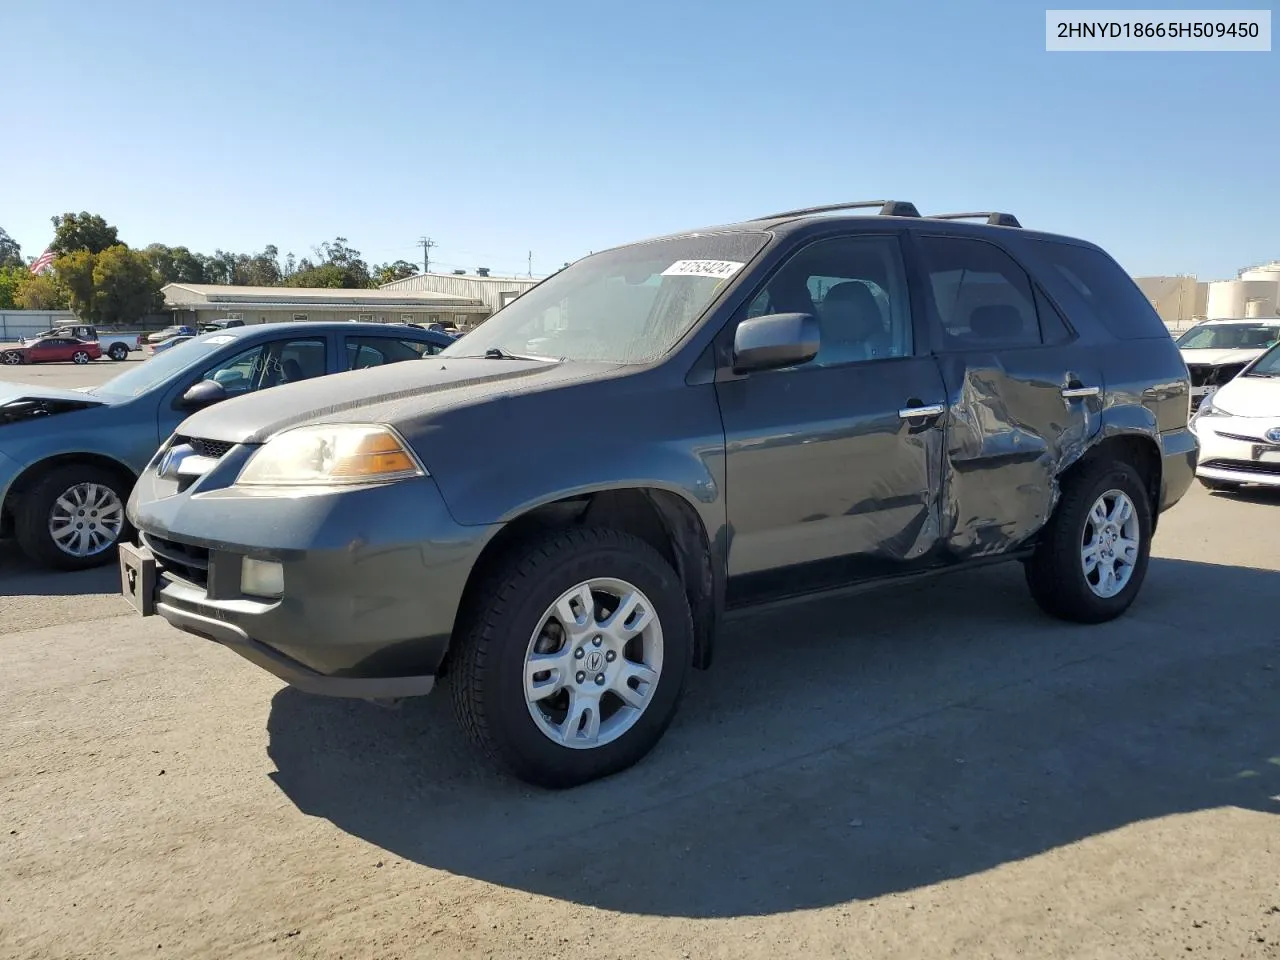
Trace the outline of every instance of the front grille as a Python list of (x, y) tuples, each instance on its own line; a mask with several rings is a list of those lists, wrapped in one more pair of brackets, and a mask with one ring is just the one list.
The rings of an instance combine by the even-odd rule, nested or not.
[(1247, 364), (1236, 363), (1224, 365), (1191, 364), (1187, 367), (1190, 377), (1192, 386), (1196, 387), (1222, 385), (1230, 381), (1242, 371)]
[(185, 444), (190, 445), (198, 455), (214, 459), (219, 459), (231, 450), (236, 445), (233, 443), (200, 438), (179, 436), (174, 439), (174, 445)]
[(1280, 476), (1280, 463), (1267, 463), (1255, 461), (1220, 458), (1208, 460), (1201, 464), (1202, 467), (1271, 476)]
[(156, 560), (158, 572), (167, 574), (202, 588), (208, 588), (209, 551), (205, 548), (168, 539), (144, 532), (139, 534), (142, 544), (150, 549)]
[(1211, 366), (1197, 365), (1188, 365), (1188, 369), (1190, 376), (1192, 386), (1199, 387), (1206, 385), (1208, 375), (1215, 369)]

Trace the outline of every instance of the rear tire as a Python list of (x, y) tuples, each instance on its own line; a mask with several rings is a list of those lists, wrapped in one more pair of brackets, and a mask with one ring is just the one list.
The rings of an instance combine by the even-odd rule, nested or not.
[(1198, 482), (1208, 490), (1218, 492), (1236, 492), (1242, 489), (1242, 484), (1234, 482), (1212, 479), (1201, 477), (1197, 477)]
[(118, 362), (127, 359), (130, 350), (123, 344), (116, 343), (108, 350), (108, 356), (114, 361)]
[[(1067, 621), (1092, 624), (1107, 622), (1125, 613), (1136, 597), (1144, 580), (1149, 560), (1152, 530), (1150, 501), (1144, 484), (1136, 469), (1124, 461), (1098, 461), (1084, 466), (1064, 481), (1060, 501), (1032, 558), (1025, 564), (1026, 579), (1034, 600), (1047, 614)], [(1112, 512), (1117, 506), (1121, 515), (1126, 508), (1131, 514), (1118, 524)], [(1113, 570), (1114, 580), (1107, 581), (1106, 571)], [(1136, 540), (1136, 547), (1130, 551), (1127, 546)]]
[[(64, 571), (80, 570), (105, 565), (115, 560), (117, 543), (132, 537), (132, 530), (123, 511), (131, 490), (118, 474), (91, 463), (74, 463), (52, 469), (21, 495), (15, 507), (15, 539), (28, 558), (46, 568)], [(107, 511), (98, 510), (99, 516), (77, 516), (77, 509), (68, 510), (66, 504), (78, 509), (79, 504), (73, 492), (79, 489), (85, 493), (86, 515), (95, 512), (90, 503), (108, 502), (109, 498), (95, 488), (105, 488), (118, 504), (118, 532), (102, 547), (77, 555), (74, 550), (78, 534), (71, 540), (73, 551), (63, 549), (55, 539), (50, 526), (58, 527), (57, 521), (69, 522), (74, 530), (76, 523), (99, 523), (97, 531), (108, 531), (115, 526), (117, 513), (112, 503)], [(90, 548), (98, 545), (91, 540)]]
[(78, 365), (81, 365), (89, 363), (91, 359), (90, 355), (85, 351), (76, 351), (72, 357), (72, 362)]
[[(469, 607), (460, 617), (450, 681), (456, 714), (467, 735), (486, 754), (524, 782), (553, 789), (568, 788), (622, 771), (642, 759), (660, 740), (677, 709), (692, 658), (693, 626), (688, 602), (677, 573), (652, 546), (629, 534), (603, 527), (562, 530), (521, 548), (499, 563), (473, 592)], [(610, 601), (600, 586), (612, 584), (648, 616), (609, 618), (625, 601)], [(591, 608), (576, 621), (553, 610), (583, 610), (575, 604), (586, 585)], [(534, 658), (561, 663), (536, 672)], [(627, 706), (616, 690), (625, 688), (629, 701), (640, 706)], [(632, 638), (616, 645), (615, 636)]]

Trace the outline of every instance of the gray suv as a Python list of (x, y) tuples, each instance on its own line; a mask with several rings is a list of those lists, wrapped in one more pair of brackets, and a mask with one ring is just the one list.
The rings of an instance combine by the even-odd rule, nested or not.
[(521, 779), (566, 788), (624, 769), (647, 754), (672, 720), (690, 668), (707, 668), (728, 613), (994, 562), (1021, 561), (1032, 597), (1051, 616), (1089, 624), (1120, 616), (1141, 589), (1157, 519), (1192, 483), (1198, 443), (1188, 430), (1189, 374), (1162, 321), (1114, 260), (1089, 242), (1024, 229), (1009, 214), (920, 215), (910, 203), (881, 201), (802, 210), (620, 246), (579, 260), (527, 292), (434, 358), (303, 382), (224, 402), (184, 421), (147, 467), (127, 505), (140, 540), (120, 551), (124, 592), (140, 612), (222, 644), (304, 692), (384, 701), (428, 693), (446, 674), (459, 719), (480, 747)]

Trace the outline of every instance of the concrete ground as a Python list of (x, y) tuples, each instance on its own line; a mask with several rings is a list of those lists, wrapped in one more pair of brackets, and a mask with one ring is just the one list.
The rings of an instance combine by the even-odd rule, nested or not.
[[(1144, 593), (1122, 621), (1091, 629), (1048, 621), (1029, 601), (1015, 565), (771, 615), (733, 627), (710, 674), (696, 674), (677, 720), (658, 750), (631, 772), (566, 794), (535, 792), (478, 766), (439, 695), (394, 710), (299, 695), (223, 649), (129, 614), (112, 568), (75, 575), (33, 574), (6, 545), (0, 552), (0, 957), (593, 957), (722, 958), (805, 957), (1280, 958), (1280, 496), (1218, 496), (1197, 488), (1162, 520)], [(24, 368), (1, 375), (80, 381), (113, 371)]]

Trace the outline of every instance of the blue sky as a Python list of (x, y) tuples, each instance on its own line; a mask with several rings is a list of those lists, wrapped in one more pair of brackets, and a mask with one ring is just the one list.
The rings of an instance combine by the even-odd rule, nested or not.
[(343, 235), (372, 262), (420, 258), (419, 236), (434, 237), (433, 263), (442, 267), (524, 272), (531, 249), (535, 274), (617, 242), (809, 204), (879, 197), (913, 200), (924, 212), (995, 208), (1014, 212), (1029, 226), (1079, 235), (1103, 244), (1134, 274), (1194, 272), (1211, 279), (1280, 255), (1279, 53), (1065, 54), (1044, 51), (1044, 6), (1027, 3), (648, 0), (632, 3), (493, 0), (478, 4), (369, 0), (356, 4), (64, 0), (12, 5), (3, 18), (0, 55), (7, 92), (0, 146), (0, 223), (34, 256), (51, 240), (50, 215), (83, 208), (104, 215), (132, 246), (157, 241), (199, 250), (257, 251), (270, 242), (301, 257), (322, 241)]

